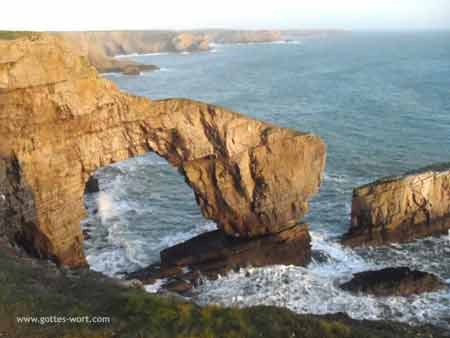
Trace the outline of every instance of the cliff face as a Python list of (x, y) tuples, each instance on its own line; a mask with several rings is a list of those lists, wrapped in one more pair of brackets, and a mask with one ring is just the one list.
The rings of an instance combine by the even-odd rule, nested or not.
[[(53, 32), (49, 34), (64, 38), (73, 48), (73, 52), (86, 57), (93, 66), (100, 72), (118, 72), (132, 75), (136, 75), (143, 71), (149, 71), (159, 69), (154, 65), (136, 63), (132, 60), (116, 59), (114, 57), (121, 54), (171, 52), (196, 52), (209, 50), (212, 43), (228, 44), (233, 43), (258, 43), (279, 41), (285, 39), (294, 39), (318, 35), (339, 33), (339, 31), (315, 30), (284, 31), (268, 30), (220, 30), (206, 29), (208, 30), (182, 31), (99, 31), (77, 32)], [(14, 39), (25, 34), (22, 32), (12, 32), (0, 31), (0, 39)], [(26, 35), (35, 33), (24, 32)]]
[(349, 231), (344, 237), (344, 243), (351, 245), (368, 244), (381, 244), (389, 242), (400, 242), (437, 233), (446, 233), (450, 227), (450, 163), (425, 168), (399, 177), (386, 178), (358, 188), (354, 190), (352, 206), (351, 227)]
[(34, 38), (0, 42), (0, 154), (2, 161), (0, 168), (0, 220), (0, 232), (6, 233), (11, 240), (25, 246), (28, 251), (49, 258), (66, 265), (77, 266), (85, 263), (79, 222), (84, 216), (83, 193), (89, 177), (100, 167), (151, 151), (158, 153), (179, 169), (194, 190), (203, 214), (212, 219), (229, 235), (248, 236), (277, 232), (297, 222), (307, 210), (307, 200), (318, 188), (325, 161), (325, 144), (316, 136), (270, 125), (215, 106), (184, 99), (154, 101), (125, 94), (119, 91), (114, 84), (100, 77), (84, 58), (73, 53), (73, 47), (58, 37), (43, 35)]
[(152, 65), (141, 65), (129, 60), (119, 60), (112, 58), (120, 54), (170, 52), (182, 52), (187, 51), (191, 52), (206, 51), (210, 49), (210, 43), (240, 43), (277, 41), (281, 39), (281, 33), (274, 31), (244, 31), (222, 30), (206, 30), (204, 31), (189, 31), (185, 32), (169, 31), (104, 31), (82, 32), (71, 32), (51, 33), (66, 39), (73, 46), (75, 51), (87, 57), (90, 63), (96, 67), (99, 72), (123, 72), (129, 74), (135, 74), (143, 70), (151, 70), (158, 68)]
[(158, 67), (154, 65), (142, 65), (130, 60), (120, 60), (112, 58), (114, 55), (119, 54), (119, 50), (113, 48), (118, 44), (117, 40), (121, 41), (122, 44), (127, 43), (131, 43), (129, 40), (130, 36), (117, 36), (113, 34), (104, 33), (100, 32), (96, 33), (84, 32), (66, 32), (64, 33), (51, 33), (54, 35), (63, 37), (73, 49), (74, 53), (76, 53), (86, 57), (91, 64), (100, 72), (104, 73), (109, 72), (119, 72), (127, 74), (137, 74), (141, 71), (158, 69)]
[(199, 30), (195, 31), (103, 31), (81, 32), (67, 32), (55, 33), (76, 44), (77, 44), (94, 55), (100, 54), (111, 57), (121, 54), (141, 53), (173, 52), (194, 51), (205, 51), (210, 49), (210, 43), (238, 43), (267, 42), (276, 41), (281, 39), (281, 32), (277, 31), (261, 30), (250, 31), (228, 30)]
[(111, 57), (122, 54), (141, 53), (171, 52), (194, 51), (209, 50), (209, 42), (205, 34), (201, 33), (166, 31), (93, 31), (91, 32), (67, 32), (55, 33), (72, 42), (82, 43), (88, 49), (97, 54), (101, 53), (107, 56)]

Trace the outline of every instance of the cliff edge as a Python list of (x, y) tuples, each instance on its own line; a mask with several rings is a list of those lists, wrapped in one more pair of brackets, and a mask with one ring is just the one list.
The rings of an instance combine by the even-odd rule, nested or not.
[(155, 101), (121, 93), (113, 83), (100, 77), (85, 57), (73, 53), (73, 47), (60, 37), (41, 35), (0, 42), (0, 133), (2, 140), (0, 147), (0, 231), (34, 255), (52, 259), (64, 265), (77, 266), (85, 264), (80, 223), (85, 214), (83, 195), (88, 178), (100, 167), (152, 151), (163, 157), (180, 170), (193, 190), (204, 216), (215, 221), (220, 229), (230, 236), (251, 237), (278, 232), (297, 223), (307, 211), (307, 199), (318, 190), (325, 161), (325, 144), (315, 135), (282, 128), (249, 118), (220, 107), (185, 99), (174, 99)]

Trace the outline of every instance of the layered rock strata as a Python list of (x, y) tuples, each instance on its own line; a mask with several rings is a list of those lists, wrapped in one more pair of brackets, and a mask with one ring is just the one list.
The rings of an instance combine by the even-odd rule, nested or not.
[(225, 235), (223, 231), (218, 230), (202, 234), (185, 242), (161, 251), (161, 263), (152, 265), (144, 269), (135, 272), (128, 275), (128, 279), (137, 279), (146, 284), (150, 284), (160, 279), (167, 279), (161, 288), (179, 293), (185, 293), (201, 283), (202, 278), (213, 279), (230, 271), (251, 266), (256, 267), (281, 264), (286, 265), (306, 266), (311, 258), (310, 234), (309, 236), (307, 224), (299, 224), (275, 234), (271, 234), (251, 239), (235, 238)]
[(353, 193), (351, 220), (351, 229), (343, 236), (343, 243), (352, 246), (365, 244), (372, 245), (378, 245), (393, 242), (403, 242), (435, 234), (446, 234), (450, 228), (450, 162), (427, 167), (398, 177), (392, 177), (381, 179), (375, 182), (355, 189)]
[[(85, 265), (80, 224), (85, 215), (83, 197), (86, 183), (98, 168), (135, 156), (154, 151), (180, 170), (194, 191), (203, 214), (216, 222), (219, 228), (227, 234), (236, 237), (251, 237), (279, 232), (295, 225), (307, 210), (307, 199), (318, 190), (325, 161), (325, 145), (317, 136), (267, 124), (213, 105), (182, 99), (154, 101), (121, 93), (113, 83), (101, 78), (85, 58), (73, 53), (73, 48), (60, 38), (43, 34), (36, 37), (0, 42), (0, 155), (9, 174), (2, 174), (0, 217), (3, 227), (9, 224), (17, 224), (14, 231), (7, 231), (12, 242), (21, 233), (26, 234), (25, 246), (27, 250), (69, 266)], [(17, 196), (17, 202), (10, 200)]]

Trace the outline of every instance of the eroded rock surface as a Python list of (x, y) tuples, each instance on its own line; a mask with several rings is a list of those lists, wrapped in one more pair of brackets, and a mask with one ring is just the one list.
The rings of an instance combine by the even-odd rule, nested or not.
[(450, 228), (450, 163), (443, 163), (410, 172), (400, 177), (389, 177), (355, 189), (353, 193), (351, 224), (351, 228), (344, 236), (342, 243), (353, 246), (364, 244), (377, 245), (392, 242), (402, 242), (435, 234), (446, 234)]
[(415, 270), (411, 270), (406, 267), (400, 267), (396, 268), (390, 268), (374, 271), (367, 271), (355, 274), (353, 278), (348, 282), (344, 283), (340, 287), (344, 290), (356, 293), (372, 294), (378, 296), (407, 296), (429, 292), (437, 291), (448, 287), (440, 278), (433, 274)]
[[(158, 153), (179, 169), (193, 189), (204, 215), (216, 222), (219, 228), (229, 235), (247, 237), (278, 232), (295, 224), (306, 212), (308, 198), (318, 190), (325, 161), (325, 145), (319, 137), (267, 124), (213, 105), (182, 99), (154, 101), (121, 93), (113, 83), (100, 77), (84, 58), (74, 54), (72, 48), (60, 38), (43, 34), (34, 38), (0, 42), (0, 153), (7, 167), (13, 166), (16, 174), (8, 175), (0, 187), (0, 193), (7, 201), (7, 207), (0, 207), (0, 217), (6, 225), (17, 219), (25, 219), (31, 222), (18, 224), (19, 232), (27, 228), (31, 238), (27, 242), (28, 249), (66, 265), (77, 266), (85, 263), (82, 245), (83, 237), (79, 223), (85, 216), (83, 196), (87, 180), (100, 167), (151, 151)], [(15, 213), (10, 212), (11, 189), (25, 189), (27, 198), (14, 206)]]
[(306, 224), (300, 224), (275, 234), (271, 234), (254, 238), (235, 238), (225, 235), (223, 231), (217, 230), (202, 234), (187, 241), (161, 251), (161, 263), (152, 265), (146, 268), (130, 274), (127, 278), (140, 280), (147, 284), (153, 283), (159, 279), (167, 279), (162, 288), (179, 293), (184, 293), (201, 283), (201, 278), (216, 279), (219, 275), (223, 275), (230, 271), (251, 266), (256, 267), (281, 264), (286, 265), (306, 266), (310, 262), (311, 256), (310, 243), (311, 239)]

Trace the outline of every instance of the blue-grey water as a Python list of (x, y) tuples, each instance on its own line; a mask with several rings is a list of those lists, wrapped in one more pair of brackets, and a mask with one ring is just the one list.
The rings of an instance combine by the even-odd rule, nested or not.
[[(271, 304), (285, 306), (295, 311), (318, 313), (346, 312), (354, 318), (391, 319), (417, 323), (429, 322), (448, 326), (450, 322), (450, 291), (446, 291), (405, 298), (397, 297), (377, 298), (369, 296), (352, 296), (336, 288), (337, 283), (350, 278), (352, 272), (388, 266), (408, 266), (435, 273), (450, 283), (450, 236), (424, 239), (408, 244), (353, 251), (340, 246), (335, 239), (348, 228), (352, 188), (383, 176), (396, 174), (436, 162), (450, 161), (450, 32), (422, 32), (418, 33), (359, 33), (306, 39), (290, 43), (238, 45), (219, 45), (211, 52), (188, 54), (142, 55), (133, 57), (136, 61), (158, 64), (162, 70), (135, 77), (112, 74), (106, 76), (126, 91), (151, 98), (186, 97), (218, 104), (254, 117), (281, 125), (319, 134), (328, 144), (328, 162), (321, 191), (311, 202), (311, 209), (307, 217), (312, 229), (313, 249), (325, 255), (326, 260), (315, 261), (306, 268), (287, 266), (252, 268), (225, 276), (216, 281), (207, 282), (196, 291), (194, 298), (197, 302), (242, 306), (258, 304)], [(162, 159), (152, 154), (98, 170), (102, 192), (85, 197), (90, 213), (84, 224), (92, 231), (92, 238), (85, 243), (89, 262), (94, 269), (115, 275), (142, 267), (158, 260), (160, 250), (213, 228), (214, 224), (202, 218), (191, 191), (181, 176)]]

